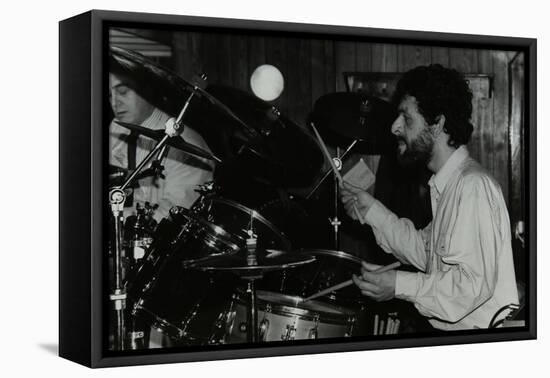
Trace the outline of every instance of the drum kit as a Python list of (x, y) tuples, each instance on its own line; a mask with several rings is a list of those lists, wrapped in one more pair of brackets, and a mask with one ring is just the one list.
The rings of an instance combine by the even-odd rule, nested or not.
[[(318, 188), (331, 172), (322, 172), (327, 158), (321, 148), (322, 142), (284, 116), (272, 105), (243, 91), (223, 86), (204, 87), (200, 82), (191, 83), (140, 55), (120, 48), (111, 47), (110, 58), (158, 84), (166, 96), (182, 100), (183, 105), (167, 131), (151, 130), (137, 125), (119, 122), (121, 126), (159, 142), (131, 173), (112, 169), (109, 176), (114, 178), (109, 193), (112, 222), (110, 248), (110, 299), (113, 311), (109, 333), (110, 350), (119, 350), (164, 347), (268, 342), (373, 335), (368, 326), (375, 316), (366, 309), (369, 303), (354, 284), (336, 291), (330, 288), (349, 279), (360, 270), (361, 259), (337, 249), (293, 249), (293, 241), (264, 214), (257, 188), (276, 187), (275, 191), (291, 192), (297, 188)], [(171, 208), (169, 216), (156, 223), (152, 216), (155, 208), (148, 203), (136, 209), (136, 215), (123, 219), (123, 210), (127, 189), (142, 175), (148, 163), (163, 153), (166, 146), (217, 162), (217, 178), (196, 188), (200, 198), (188, 209), (178, 206)], [(367, 138), (363, 130), (366, 124), (387, 127), (393, 116), (391, 106), (379, 99), (361, 96), (362, 110), (354, 120), (336, 127), (333, 118), (319, 116), (314, 123), (323, 133), (345, 130), (340, 136), (351, 142), (347, 151)], [(185, 141), (179, 136), (188, 123), (202, 134), (213, 152), (203, 150)], [(327, 293), (312, 300), (307, 298), (320, 292)]]

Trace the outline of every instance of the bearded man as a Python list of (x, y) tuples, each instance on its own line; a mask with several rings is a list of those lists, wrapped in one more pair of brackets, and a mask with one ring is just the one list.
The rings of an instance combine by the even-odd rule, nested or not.
[(417, 231), (411, 221), (405, 218), (399, 218), (368, 193), (345, 183), (341, 193), (347, 212), (352, 218), (357, 219), (355, 208), (366, 223), (372, 227), (377, 243), (385, 252), (393, 254), (400, 261), (418, 268), (418, 272), (392, 270), (384, 273), (374, 273), (378, 265), (363, 263), (361, 275), (352, 278), (364, 295), (380, 301), (396, 298), (412, 302), (419, 312), (426, 317), (434, 328), (444, 330), (488, 328), (495, 314), (499, 313), (499, 320), (509, 314), (499, 309), (519, 302), (512, 253), (509, 216), (500, 186), (492, 176), (470, 157), (466, 146), (474, 129), (470, 121), (472, 110), (472, 94), (464, 77), (455, 70), (436, 65), (417, 67), (404, 74), (397, 86), (394, 98), (399, 114), (390, 129), (397, 139), (398, 159), (404, 163), (415, 162), (425, 164), (432, 173), (429, 183), (433, 220), (426, 228)]

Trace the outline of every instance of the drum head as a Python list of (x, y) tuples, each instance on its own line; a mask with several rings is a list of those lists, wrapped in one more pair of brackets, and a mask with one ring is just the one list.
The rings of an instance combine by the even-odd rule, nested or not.
[(244, 241), (249, 237), (248, 232), (251, 228), (258, 239), (258, 248), (290, 251), (291, 247), (290, 241), (281, 231), (265, 218), (257, 211), (246, 207), (236, 202), (227, 199), (216, 197), (204, 199), (203, 208), (199, 211), (199, 215), (208, 221), (220, 227), (226, 231), (238, 237)]
[(314, 300), (303, 302), (303, 297), (285, 295), (273, 292), (263, 291), (258, 291), (257, 295), (260, 302), (269, 303), (281, 309), (285, 307), (297, 310), (303, 310), (319, 314), (338, 315), (347, 314), (352, 315), (354, 314), (345, 308), (328, 303), (324, 303), (319, 301)]
[(212, 258), (229, 256), (235, 254), (242, 248), (244, 241), (239, 237), (226, 231), (225, 229), (209, 221), (187, 209), (182, 207), (175, 207), (171, 209), (171, 216), (178, 222), (182, 224), (181, 232), (178, 236), (178, 245), (177, 249), (181, 260), (187, 264), (195, 263), (208, 260)]
[[(272, 291), (277, 291), (292, 296), (307, 297), (325, 289), (329, 287), (351, 279), (352, 275), (360, 273), (362, 259), (341, 251), (318, 249), (303, 249), (296, 252), (300, 254), (306, 254), (315, 257), (316, 260), (312, 263), (295, 269), (282, 272), (271, 273), (265, 277), (259, 287)], [(330, 300), (332, 303), (345, 305), (365, 301), (359, 289), (354, 285), (352, 285), (322, 297), (318, 300)]]
[(146, 292), (142, 293), (139, 298), (131, 298), (134, 318), (147, 328), (151, 327), (170, 339), (173, 346), (202, 345), (208, 344), (215, 327), (216, 321), (231, 300), (237, 286), (240, 282), (237, 277), (227, 273), (206, 273), (190, 269), (185, 269), (176, 261), (167, 261), (149, 286)]

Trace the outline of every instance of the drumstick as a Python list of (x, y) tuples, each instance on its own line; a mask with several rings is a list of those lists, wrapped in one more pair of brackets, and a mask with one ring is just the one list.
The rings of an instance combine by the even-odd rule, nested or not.
[[(329, 152), (322, 138), (315, 127), (312, 121), (311, 126), (316, 136), (319, 141), (321, 148), (329, 162), (331, 167), (334, 172), (337, 179), (340, 185), (343, 186), (344, 181)], [(356, 216), (361, 224), (364, 224), (364, 220), (359, 211), (355, 203), (353, 203), (353, 208)]]
[[(353, 284), (353, 280), (350, 279), (346, 281), (330, 287), (319, 292), (302, 300), (302, 303), (319, 297), (327, 294), (334, 291), (344, 288)], [(402, 264), (399, 262), (395, 262), (393, 263), (379, 268), (379, 269), (372, 271), (372, 273), (381, 273), (397, 268)]]

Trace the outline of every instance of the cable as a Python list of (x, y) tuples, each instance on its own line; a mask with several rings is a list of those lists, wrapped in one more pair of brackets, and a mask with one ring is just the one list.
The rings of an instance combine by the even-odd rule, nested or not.
[(500, 325), (502, 324), (505, 319), (506, 318), (502, 319), (496, 323), (494, 323), (498, 316), (504, 311), (508, 309), (510, 309), (513, 311), (520, 309), (520, 306), (517, 304), (513, 304), (513, 303), (504, 306), (499, 309), (492, 318), (489, 324), (489, 328), (495, 328)]

